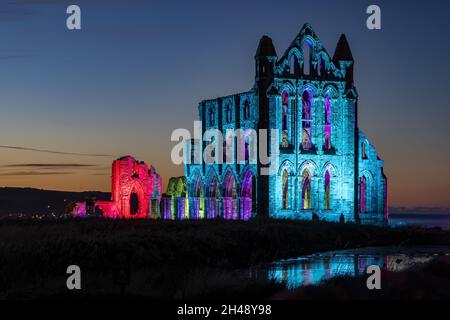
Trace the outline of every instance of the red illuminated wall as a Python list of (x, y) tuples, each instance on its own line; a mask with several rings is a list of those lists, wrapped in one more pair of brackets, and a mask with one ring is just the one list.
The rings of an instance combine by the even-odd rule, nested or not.
[[(161, 178), (152, 166), (150, 169), (146, 163), (138, 161), (134, 158), (130, 156), (125, 156), (113, 162), (111, 179), (112, 183), (111, 201), (95, 201), (95, 208), (99, 208), (105, 218), (145, 219), (151, 216), (151, 201), (158, 201), (158, 208), (161, 195), (161, 187), (162, 183)], [(82, 217), (88, 215), (86, 211), (86, 204), (84, 202), (76, 204), (75, 215)], [(137, 213), (132, 214), (130, 210), (130, 201), (133, 193), (137, 195), (138, 203)]]

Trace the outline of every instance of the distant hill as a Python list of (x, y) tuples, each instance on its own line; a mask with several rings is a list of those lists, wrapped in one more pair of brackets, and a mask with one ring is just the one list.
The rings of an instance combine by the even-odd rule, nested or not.
[(11, 214), (34, 215), (34, 214), (47, 215), (54, 214), (58, 215), (62, 214), (67, 203), (71, 201), (82, 201), (88, 197), (94, 197), (98, 200), (110, 200), (110, 193), (94, 191), (82, 192), (75, 192), (57, 191), (28, 188), (16, 188), (4, 187), (0, 189), (0, 216), (3, 216)]
[[(110, 200), (110, 192), (91, 191), (83, 192), (76, 192), (58, 191), (29, 188), (22, 188), (0, 187), (0, 216), (21, 214), (26, 216), (35, 214), (44, 215), (49, 215), (53, 214), (58, 215), (62, 214), (67, 203), (71, 201), (82, 201), (89, 197), (93, 197), (99, 200)], [(390, 207), (390, 213), (395, 214), (450, 214), (450, 209), (446, 208), (435, 208), (417, 207), (413, 208), (403, 207)]]
[(392, 214), (425, 214), (444, 215), (449, 215), (450, 213), (450, 209), (448, 208), (436, 207), (390, 207), (389, 209), (389, 213)]

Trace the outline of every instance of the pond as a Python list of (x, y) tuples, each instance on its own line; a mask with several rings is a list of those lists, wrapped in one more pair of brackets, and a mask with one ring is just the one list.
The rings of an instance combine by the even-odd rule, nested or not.
[(450, 255), (450, 247), (374, 247), (370, 248), (354, 249), (314, 254), (291, 259), (276, 261), (270, 264), (248, 270), (248, 277), (255, 279), (262, 279), (269, 280), (284, 284), (287, 289), (292, 290), (302, 286), (311, 285), (317, 285), (325, 280), (340, 276), (356, 276), (365, 273), (368, 266), (373, 265), (378, 265), (383, 269), (395, 272), (405, 270), (414, 266), (428, 262), (437, 256)]

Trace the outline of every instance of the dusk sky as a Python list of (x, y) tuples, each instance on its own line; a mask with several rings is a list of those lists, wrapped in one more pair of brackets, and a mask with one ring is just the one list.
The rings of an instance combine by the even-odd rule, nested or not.
[[(0, 186), (31, 187), (60, 190), (110, 190), (110, 165), (115, 158), (128, 154), (155, 166), (165, 184), (170, 177), (182, 175), (183, 169), (171, 163), (170, 152), (174, 144), (170, 140), (171, 132), (178, 127), (192, 130), (197, 114), (197, 103), (202, 100), (249, 90), (254, 82), (254, 56), (260, 37), (266, 33), (273, 39), (278, 55), (282, 54), (306, 21), (312, 25), (328, 52), (332, 56), (341, 32), (346, 34), (355, 60), (355, 83), (359, 96), (359, 126), (375, 146), (385, 163), (385, 172), (389, 178), (390, 206), (433, 206), (450, 207), (450, 93), (448, 76), (450, 72), (450, 18), (450, 3), (446, 1), (272, 1), (225, 1), (55, 0), (0, 0)], [(66, 27), (66, 9), (69, 4), (79, 4), (82, 12), (82, 31), (69, 31)], [(366, 28), (366, 8), (372, 4), (380, 5), (382, 13), (382, 31), (371, 31)]]

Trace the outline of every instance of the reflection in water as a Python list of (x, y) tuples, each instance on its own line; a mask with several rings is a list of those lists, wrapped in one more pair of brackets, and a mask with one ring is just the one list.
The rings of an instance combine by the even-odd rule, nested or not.
[[(365, 274), (367, 267), (371, 265), (377, 265), (384, 270), (395, 271), (399, 271), (404, 270), (418, 264), (427, 262), (434, 258), (440, 252), (450, 252), (449, 248), (426, 248), (401, 250), (401, 254), (385, 252), (393, 249), (379, 248), (373, 248), (369, 249), (364, 249), (341, 251), (330, 253), (318, 254), (294, 259), (277, 261), (264, 268), (259, 268), (251, 272), (251, 277), (263, 277), (276, 282), (285, 284), (288, 289), (293, 289), (307, 285), (318, 285), (321, 281), (340, 276), (353, 276)], [(372, 252), (377, 250), (381, 253)]]
[(288, 289), (294, 289), (306, 285), (314, 285), (319, 283), (324, 280), (339, 276), (350, 275), (352, 276), (364, 273), (367, 265), (378, 265), (385, 268), (388, 264), (387, 259), (382, 259), (373, 256), (343, 255), (337, 255), (335, 256), (318, 256), (301, 258), (294, 260), (274, 263), (268, 270), (268, 280), (274, 280), (279, 283), (285, 283)]

